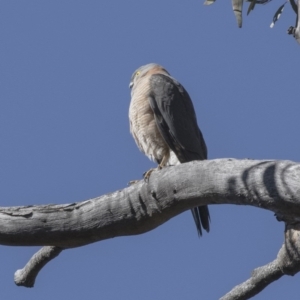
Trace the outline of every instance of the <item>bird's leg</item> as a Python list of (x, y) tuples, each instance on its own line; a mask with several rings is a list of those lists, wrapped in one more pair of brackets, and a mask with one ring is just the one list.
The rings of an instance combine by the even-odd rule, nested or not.
[(166, 164), (168, 161), (170, 157), (170, 151), (169, 151), (164, 155), (162, 160), (158, 166), (158, 169), (162, 169)]
[[(159, 170), (160, 170), (165, 166), (168, 161), (170, 157), (170, 152), (168, 151), (163, 157), (160, 163), (157, 168)], [(147, 181), (149, 180), (151, 173), (156, 169), (154, 168), (153, 168), (149, 170), (143, 174), (144, 180)]]

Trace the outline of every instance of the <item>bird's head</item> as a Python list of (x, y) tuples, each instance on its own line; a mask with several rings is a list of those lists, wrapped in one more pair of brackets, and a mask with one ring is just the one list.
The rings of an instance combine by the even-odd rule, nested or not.
[(152, 74), (155, 74), (160, 73), (170, 75), (163, 67), (155, 63), (149, 63), (151, 64), (144, 65), (140, 67), (133, 73), (130, 81), (129, 88), (132, 89), (133, 87), (139, 80), (147, 75), (148, 76)]

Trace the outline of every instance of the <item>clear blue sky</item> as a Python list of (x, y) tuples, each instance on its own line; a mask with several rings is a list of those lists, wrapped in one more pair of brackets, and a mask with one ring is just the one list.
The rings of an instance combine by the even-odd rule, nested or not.
[[(299, 45), (285, 33), (287, 28), (294, 23), (294, 15), (288, 4), (280, 20), (273, 29), (268, 28), (281, 1), (258, 7), (247, 18), (245, 12), (243, 28), (238, 30), (230, 1), (218, 1), (210, 7), (203, 6), (203, 1), (145, 0), (76, 1), (1, 1), (0, 23), (0, 206), (7, 206), (74, 202), (84, 200), (126, 187), (130, 180), (141, 178), (143, 172), (154, 166), (137, 148), (129, 133), (128, 116), (130, 93), (128, 86), (132, 72), (141, 65), (153, 62), (160, 63), (185, 86), (194, 102), (199, 124), (208, 145), (209, 158), (285, 159), (300, 161), (299, 119), (300, 104), (299, 93)], [(146, 300), (217, 299), (237, 284), (247, 279), (253, 269), (274, 259), (283, 241), (284, 224), (277, 221), (271, 212), (255, 208), (229, 205), (210, 206), (212, 222), (210, 232), (199, 239), (189, 211), (173, 219), (151, 232), (138, 236), (115, 238), (64, 252), (42, 270), (33, 289), (14, 286), (13, 273), (25, 264), (38, 247), (1, 247), (1, 266), (0, 275), (1, 299), (101, 299), (110, 300), (119, 299)], [(254, 299), (299, 299), (299, 275), (283, 278), (266, 289)]]

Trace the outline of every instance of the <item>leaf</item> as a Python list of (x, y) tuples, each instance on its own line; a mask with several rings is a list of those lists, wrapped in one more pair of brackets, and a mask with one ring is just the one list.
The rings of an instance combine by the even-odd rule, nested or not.
[(205, 5), (209, 5), (213, 4), (216, 0), (206, 0), (203, 4)]
[(275, 14), (273, 18), (273, 22), (271, 23), (270, 28), (273, 28), (275, 24), (280, 17), (284, 9), (284, 7), (287, 2), (284, 3), (284, 4), (279, 7)]
[(247, 15), (249, 15), (250, 11), (253, 10), (257, 2), (257, 0), (252, 0), (254, 1), (250, 1), (252, 2), (250, 3), (247, 11)]

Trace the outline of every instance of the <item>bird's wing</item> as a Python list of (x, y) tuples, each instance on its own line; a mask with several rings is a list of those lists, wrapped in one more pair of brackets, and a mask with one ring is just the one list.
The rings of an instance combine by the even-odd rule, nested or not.
[[(150, 105), (154, 113), (155, 119), (160, 132), (168, 145), (173, 151), (181, 163), (196, 160), (203, 160), (207, 158), (207, 150), (205, 142), (201, 132), (198, 126), (194, 109), (192, 102), (188, 94), (181, 84), (171, 77), (161, 74), (153, 74), (150, 78), (150, 88), (149, 99)], [(207, 206), (193, 207), (192, 212), (199, 235), (202, 235), (201, 225), (208, 233), (210, 228), (209, 224), (210, 220), (209, 210)]]
[(150, 78), (150, 90), (149, 99), (150, 105), (154, 113), (155, 119), (160, 132), (168, 145), (173, 151), (181, 162), (186, 162), (194, 160), (202, 160), (207, 158), (207, 148), (201, 132), (198, 126), (193, 105), (189, 95), (180, 83), (179, 83), (173, 78), (163, 74), (152, 74)]

